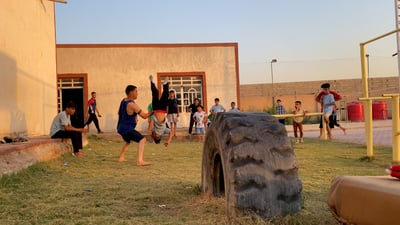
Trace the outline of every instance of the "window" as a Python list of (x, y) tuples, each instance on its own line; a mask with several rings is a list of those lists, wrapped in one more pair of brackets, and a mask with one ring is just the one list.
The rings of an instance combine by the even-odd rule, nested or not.
[[(195, 98), (198, 98), (203, 105), (203, 80), (202, 76), (196, 76), (186, 75), (188, 76), (182, 75), (184, 76), (170, 76), (169, 79), (170, 84), (169, 89), (175, 91), (176, 98), (178, 99), (178, 108), (180, 113), (185, 112), (189, 112), (189, 105), (193, 103)], [(161, 76), (162, 81), (164, 76)]]

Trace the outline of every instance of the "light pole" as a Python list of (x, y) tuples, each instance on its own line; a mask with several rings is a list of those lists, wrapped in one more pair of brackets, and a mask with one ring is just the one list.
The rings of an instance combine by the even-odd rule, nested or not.
[(366, 53), (367, 63), (367, 76), (369, 79), (369, 73), (370, 75), (369, 70), (369, 56), (371, 55), (367, 54)]
[(369, 56), (371, 55), (367, 54), (366, 53), (367, 65), (367, 79), (369, 84), (368, 85), (368, 89), (370, 89), (370, 78), (369, 80), (370, 76), (370, 71), (369, 60)]
[(271, 89), (272, 97), (272, 106), (273, 108), (275, 104), (274, 93), (274, 84), (273, 69), (273, 65), (271, 64), (276, 63), (277, 63), (277, 59), (272, 59), (270, 63), (271, 65), (271, 87), (272, 91)]

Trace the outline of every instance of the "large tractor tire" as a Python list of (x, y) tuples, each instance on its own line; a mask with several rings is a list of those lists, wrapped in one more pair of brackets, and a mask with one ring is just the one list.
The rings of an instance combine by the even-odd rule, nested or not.
[(226, 210), (228, 218), (247, 215), (255, 213), (265, 219), (294, 213), (300, 211), (302, 204), (301, 194), (302, 184), (298, 176), (298, 165), (294, 153), (292, 144), (289, 139), (285, 128), (275, 117), (264, 113), (218, 113), (207, 131), (203, 150), (201, 187), (203, 192), (218, 197), (226, 197)]

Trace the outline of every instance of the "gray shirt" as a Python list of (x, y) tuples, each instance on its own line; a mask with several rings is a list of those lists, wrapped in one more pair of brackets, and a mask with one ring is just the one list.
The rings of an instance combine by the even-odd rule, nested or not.
[(65, 111), (63, 111), (59, 113), (53, 120), (50, 131), (50, 136), (52, 136), (58, 132), (58, 131), (63, 130), (64, 130), (64, 126), (72, 124), (71, 123), (69, 114), (68, 116)]
[(221, 105), (213, 105), (211, 108), (210, 112), (212, 113), (214, 112), (216, 113), (225, 111), (225, 108)]

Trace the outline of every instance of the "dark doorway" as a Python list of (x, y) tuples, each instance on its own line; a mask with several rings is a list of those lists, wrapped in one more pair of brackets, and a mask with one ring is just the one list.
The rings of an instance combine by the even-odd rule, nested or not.
[(83, 93), (83, 88), (78, 88), (80, 89), (74, 88), (76, 89), (62, 89), (62, 109), (64, 110), (67, 102), (72, 101), (76, 104), (76, 111), (75, 115), (71, 116), (71, 125), (74, 127), (79, 128), (83, 128), (84, 126), (84, 103), (83, 98), (84, 100)]

